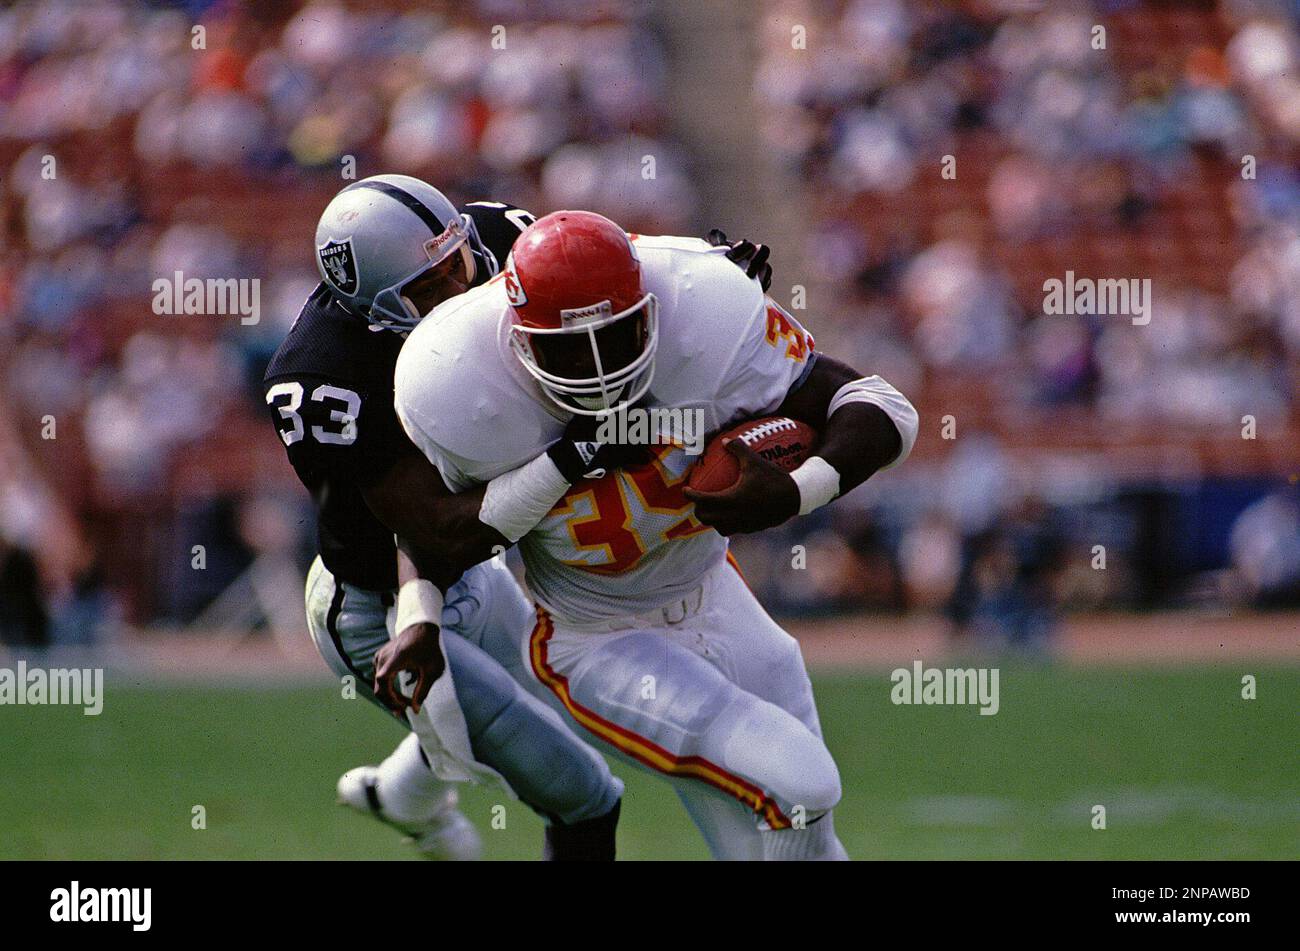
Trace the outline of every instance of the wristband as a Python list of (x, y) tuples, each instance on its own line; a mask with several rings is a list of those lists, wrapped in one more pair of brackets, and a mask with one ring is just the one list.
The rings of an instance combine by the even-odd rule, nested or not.
[(495, 478), (488, 482), (479, 513), (480, 521), (496, 530), (513, 544), (534, 528), (568, 490), (570, 485), (549, 455), (543, 453), (531, 462)]
[(412, 625), (423, 623), (440, 625), (444, 601), (444, 596), (433, 582), (420, 578), (407, 581), (398, 591), (394, 629), (399, 634)]
[(800, 502), (799, 515), (806, 515), (829, 502), (840, 493), (840, 476), (837, 470), (822, 457), (813, 455), (789, 474), (799, 489)]

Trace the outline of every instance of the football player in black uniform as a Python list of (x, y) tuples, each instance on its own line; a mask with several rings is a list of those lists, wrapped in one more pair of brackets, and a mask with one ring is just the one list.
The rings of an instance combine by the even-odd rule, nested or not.
[[(340, 800), (409, 832), (425, 855), (464, 859), (478, 852), (474, 829), (455, 808), (455, 788), (441, 781), (496, 774), (547, 820), (547, 855), (554, 858), (611, 858), (622, 785), (601, 758), (519, 685), (513, 634), (531, 625), (531, 608), (500, 561), (474, 565), (483, 553), (454, 552), (438, 582), (439, 600), (410, 623), (402, 615), (395, 536), (426, 538), (445, 492), (434, 469), (406, 437), (393, 409), (393, 370), (405, 335), (433, 306), (491, 278), (499, 271), (516, 237), (535, 219), (529, 212), (498, 202), (470, 202), (462, 214), (434, 187), (408, 176), (380, 175), (348, 185), (326, 208), (316, 234), (317, 266), (324, 280), (312, 294), (264, 375), (266, 400), (291, 462), (317, 503), (320, 554), (309, 574), (306, 597), (309, 628), (321, 654), (339, 677), (352, 675), (368, 698), (401, 717), (415, 730), (382, 765), (351, 770), (339, 782)], [(453, 635), (446, 638), (406, 637), (402, 643), (437, 643), (443, 656), (418, 667), (435, 673), (400, 696), (387, 676), (370, 688), (390, 637), (387, 616), (396, 599), (399, 607), (393, 633), (409, 635), (439, 625)], [(767, 248), (728, 240), (715, 230), (709, 242), (731, 246), (727, 256), (768, 286)], [(622, 447), (607, 446), (600, 461), (617, 463)], [(417, 573), (409, 558), (404, 559), (403, 582)]]
[[(317, 230), (317, 264), (324, 280), (314, 291), (265, 372), (265, 397), (293, 467), (318, 504), (319, 556), (309, 573), (306, 597), (309, 629), (323, 657), (338, 676), (355, 676), (358, 688), (373, 701), (374, 655), (389, 639), (387, 615), (398, 587), (395, 537), (408, 506), (400, 474), (404, 466), (429, 466), (406, 437), (393, 409), (393, 369), (406, 332), (435, 304), (495, 275), (517, 235), (534, 219), (525, 211), (495, 202), (470, 203), (463, 215), (434, 187), (407, 176), (383, 175), (356, 182), (339, 193), (324, 212)], [(431, 757), (412, 733), (382, 765), (351, 770), (339, 782), (340, 799), (410, 833), (423, 853), (436, 858), (473, 858), (479, 852), (475, 829), (456, 809), (455, 787), (436, 778), (466, 779), (492, 771), (503, 777), (515, 793), (548, 821), (547, 852), (553, 858), (613, 857), (613, 834), (622, 787), (603, 760), (526, 692), (480, 646), (487, 630), (530, 624), (531, 611), (508, 570), (485, 562), (447, 588), (441, 626), (455, 635), (442, 640), (450, 699), (438, 706), (432, 696), (405, 716), (438, 718), (432, 743), (443, 746), (443, 755)]]

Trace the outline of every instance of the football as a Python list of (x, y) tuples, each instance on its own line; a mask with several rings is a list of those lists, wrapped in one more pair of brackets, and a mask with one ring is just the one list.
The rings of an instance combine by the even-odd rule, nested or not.
[(714, 436), (689, 474), (688, 486), (701, 491), (720, 491), (731, 487), (739, 479), (739, 464), (736, 458), (724, 448), (724, 442), (734, 438), (740, 439), (763, 457), (789, 472), (796, 468), (814, 451), (819, 435), (811, 426), (787, 417), (764, 417), (743, 422)]

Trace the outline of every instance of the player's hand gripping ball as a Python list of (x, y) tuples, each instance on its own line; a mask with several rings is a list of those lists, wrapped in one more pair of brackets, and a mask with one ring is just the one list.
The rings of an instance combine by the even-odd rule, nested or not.
[(714, 436), (688, 475), (684, 496), (695, 504), (695, 517), (724, 535), (751, 533), (780, 524), (797, 514), (800, 502), (798, 488), (789, 473), (805, 461), (815, 448), (818, 437), (817, 432), (805, 423), (784, 417), (766, 417), (745, 422)]

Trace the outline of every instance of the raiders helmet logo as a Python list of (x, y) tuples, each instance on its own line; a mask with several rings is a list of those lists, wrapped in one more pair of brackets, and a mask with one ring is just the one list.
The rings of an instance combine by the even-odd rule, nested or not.
[(351, 237), (340, 241), (332, 241), (318, 248), (318, 255), (322, 270), (328, 282), (341, 293), (347, 296), (356, 295), (359, 284), (359, 280)]

